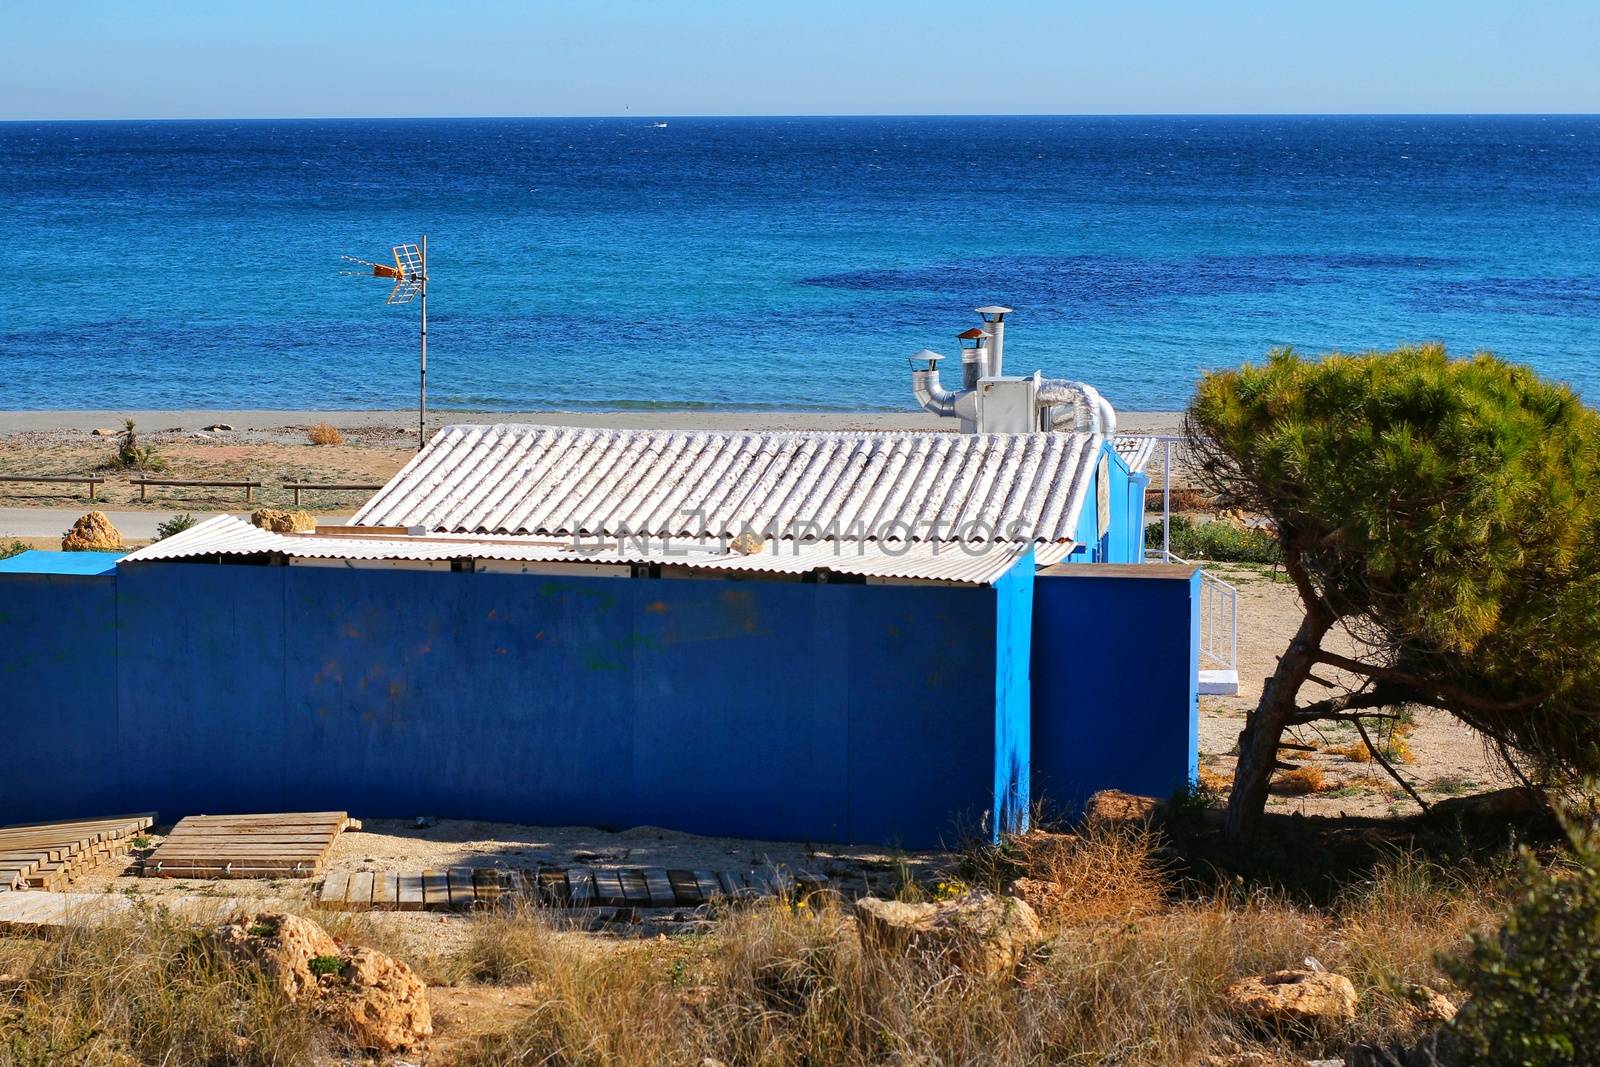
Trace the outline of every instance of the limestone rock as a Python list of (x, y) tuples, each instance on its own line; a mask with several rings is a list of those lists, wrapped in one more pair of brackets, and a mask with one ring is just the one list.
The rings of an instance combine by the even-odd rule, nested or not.
[(1237, 1014), (1268, 1026), (1306, 1030), (1332, 1029), (1354, 1021), (1358, 996), (1349, 978), (1324, 971), (1284, 970), (1257, 977), (1248, 977), (1234, 982), (1224, 992), (1224, 1002)]
[(122, 431), (110, 428), (97, 428), (90, 431), (92, 436), (101, 437), (112, 437), (119, 436)]
[(935, 956), (969, 972), (992, 976), (1012, 969), (1043, 936), (1037, 915), (1028, 903), (1015, 897), (973, 894), (954, 901), (935, 904), (913, 904), (868, 897), (857, 902), (856, 914), (864, 947), (877, 950), (922, 952)]
[(324, 983), (325, 1011), (334, 1023), (349, 1032), (361, 1047), (384, 1054), (414, 1047), (433, 1032), (431, 1014), (425, 985), (409, 966), (373, 949), (358, 948), (349, 952), (339, 976)]
[(251, 524), (271, 532), (284, 533), (307, 532), (314, 531), (316, 527), (316, 519), (308, 511), (261, 507), (251, 513)]
[(902, 951), (912, 947), (931, 926), (939, 910), (939, 905), (928, 903), (909, 903), (868, 896), (860, 899), (855, 903), (855, 913), (863, 946), (869, 949)]
[(1164, 802), (1154, 797), (1142, 796), (1115, 790), (1103, 790), (1092, 795), (1085, 808), (1084, 821), (1091, 824), (1113, 825), (1141, 823), (1151, 821), (1160, 814), (1164, 806)]
[(218, 422), (203, 427), (204, 430), (214, 432), (230, 432), (235, 428), (230, 424)]
[(1406, 996), (1409, 1004), (1419, 1023), (1427, 1025), (1440, 1025), (1451, 1022), (1455, 1018), (1458, 1009), (1456, 1004), (1442, 994), (1425, 985), (1413, 984), (1406, 989)]
[(104, 513), (98, 510), (90, 512), (78, 519), (62, 538), (62, 551), (80, 551), (113, 550), (122, 548), (122, 536)]
[(268, 978), (292, 1000), (318, 989), (318, 980), (310, 965), (318, 957), (338, 957), (341, 951), (333, 939), (316, 923), (294, 915), (270, 912), (256, 912), (240, 909), (232, 913), (215, 933), (215, 940), (224, 953), (259, 967)]

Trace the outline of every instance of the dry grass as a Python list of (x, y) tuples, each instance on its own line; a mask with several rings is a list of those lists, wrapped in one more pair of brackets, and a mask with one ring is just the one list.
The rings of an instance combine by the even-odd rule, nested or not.
[(1272, 779), (1271, 790), (1276, 793), (1287, 795), (1304, 795), (1318, 792), (1324, 789), (1326, 785), (1325, 776), (1321, 769), (1313, 766), (1302, 766), (1293, 769), (1279, 772)]
[[(1412, 981), (1444, 987), (1435, 956), (1457, 951), (1472, 928), (1493, 923), (1496, 897), (1486, 882), (1453, 877), (1411, 855), (1399, 854), (1327, 910), (1302, 907), (1270, 894), (1236, 889), (1176, 901), (1148, 830), (1096, 831), (1074, 843), (1065, 835), (1038, 835), (1012, 843), (992, 870), (1055, 882), (1073, 903), (1046, 916), (1047, 939), (1012, 977), (985, 979), (939, 971), (929, 960), (863, 949), (848, 909), (829, 902), (815, 908), (763, 906), (726, 915), (710, 935), (635, 942), (598, 954), (539, 911), (482, 918), (463, 972), (491, 981), (529, 983), (540, 992), (540, 1005), (519, 1025), (468, 1044), (461, 1063), (695, 1063), (707, 1055), (733, 1065), (780, 1065), (1117, 1063), (1178, 1067), (1233, 1044), (1286, 1056), (1337, 1055), (1350, 1038), (1409, 1037), (1417, 1023), (1401, 990)], [(1308, 955), (1353, 979), (1362, 995), (1361, 1024), (1321, 1045), (1281, 1046), (1239, 1024), (1225, 1009), (1220, 993), (1234, 977), (1302, 965)]]
[(340, 430), (332, 424), (325, 422), (318, 422), (307, 428), (307, 437), (312, 445), (338, 445), (343, 443), (343, 436)]
[(161, 1064), (165, 1067), (201, 1067), (212, 1064), (295, 1066), (313, 1062), (331, 1046), (328, 1036), (306, 1007), (291, 1004), (257, 972), (213, 953), (192, 925), (153, 911), (90, 928), (69, 930), (38, 949), (15, 990), (0, 1006), (0, 1065), (73, 1063), (92, 1064)]
[[(1215, 892), (1178, 884), (1163, 867), (1161, 841), (1140, 827), (1033, 836), (1006, 844), (987, 861), (995, 877), (1022, 875), (1057, 886), (1065, 904), (1045, 916), (1046, 937), (1013, 974), (984, 978), (950, 972), (932, 959), (864, 949), (847, 906), (764, 904), (718, 916), (708, 933), (644, 939), (599, 937), (571, 930), (564, 915), (530, 907), (475, 917), (468, 945), (450, 959), (419, 961), (398, 944), (383, 944), (382, 916), (320, 916), (342, 937), (373, 943), (431, 971), (433, 982), (508, 984), (530, 991), (501, 1030), (457, 1033), (443, 1061), (467, 1065), (697, 1063), (708, 1055), (732, 1065), (1000, 1064), (1079, 1063), (1189, 1067), (1206, 1054), (1237, 1045), (1281, 1057), (1336, 1055), (1352, 1037), (1406, 1039), (1418, 1025), (1403, 991), (1410, 982), (1446, 988), (1436, 958), (1459, 951), (1470, 931), (1496, 923), (1503, 871), (1468, 877), (1398, 852), (1324, 908), (1310, 908), (1230, 882)], [(301, 1009), (286, 1003), (257, 977), (209, 954), (193, 928), (151, 913), (40, 945), (0, 943), (0, 959), (27, 979), (8, 1007), (0, 992), (0, 1065), (65, 1062), (97, 1064), (296, 1064), (330, 1062), (338, 1043)], [(1353, 979), (1361, 996), (1360, 1023), (1320, 1044), (1280, 1045), (1229, 1016), (1220, 993), (1234, 977), (1301, 965), (1308, 955)]]

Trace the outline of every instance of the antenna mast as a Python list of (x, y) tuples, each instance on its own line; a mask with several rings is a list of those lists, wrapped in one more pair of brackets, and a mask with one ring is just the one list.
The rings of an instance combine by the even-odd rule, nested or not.
[[(402, 244), (392, 248), (394, 262), (392, 266), (347, 256), (340, 257), (347, 261), (371, 268), (370, 276), (393, 280), (395, 284), (386, 300), (386, 304), (405, 304), (420, 297), (419, 425), (418, 451), (425, 446), (427, 343), (426, 289), (427, 285), (426, 256), (427, 238), (424, 234), (419, 244)], [(365, 275), (369, 272), (346, 270), (345, 275)]]

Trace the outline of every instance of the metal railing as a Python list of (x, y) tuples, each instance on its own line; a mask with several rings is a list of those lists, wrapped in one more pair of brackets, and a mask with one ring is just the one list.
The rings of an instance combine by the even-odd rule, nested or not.
[[(1214, 669), (1237, 672), (1238, 622), (1238, 589), (1202, 567), (1201, 572), (1201, 623), (1200, 650), (1201, 670)], [(1182, 435), (1152, 435), (1162, 451), (1162, 543), (1160, 548), (1146, 549), (1146, 561), (1192, 565), (1190, 561), (1177, 556), (1170, 551), (1171, 494), (1174, 445), (1183, 446), (1190, 440)]]
[[(1200, 646), (1201, 669), (1217, 669), (1237, 672), (1238, 626), (1238, 588), (1201, 567)], [(1161, 549), (1147, 549), (1146, 562), (1169, 563), (1188, 566), (1195, 563)]]

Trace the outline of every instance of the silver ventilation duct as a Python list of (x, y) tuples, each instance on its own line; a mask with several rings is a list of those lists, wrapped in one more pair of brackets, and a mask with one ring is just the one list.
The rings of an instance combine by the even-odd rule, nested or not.
[(1004, 319), (1013, 309), (994, 305), (975, 309), (983, 318), (986, 329), (973, 328), (957, 335), (962, 357), (962, 389), (954, 390), (943, 388), (937, 366), (944, 356), (926, 349), (911, 357), (913, 393), (921, 407), (939, 416), (959, 419), (962, 432), (1009, 433), (1051, 431), (1090, 433), (1108, 437), (1116, 434), (1116, 410), (1092, 385), (1067, 379), (1047, 379), (1037, 372), (1029, 377), (1008, 377), (1003, 374)]

